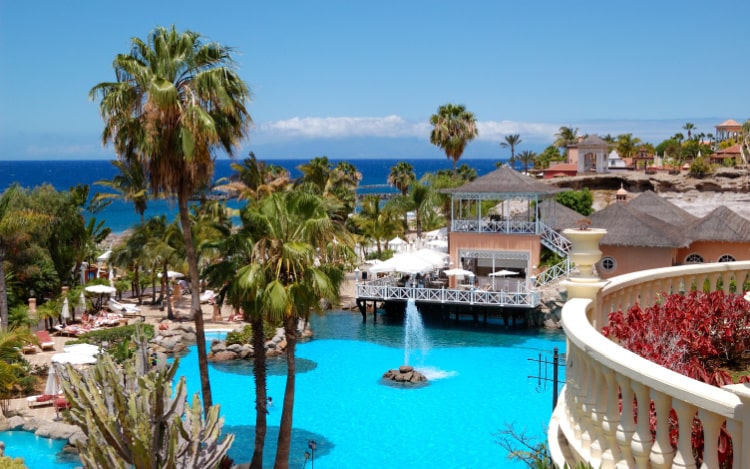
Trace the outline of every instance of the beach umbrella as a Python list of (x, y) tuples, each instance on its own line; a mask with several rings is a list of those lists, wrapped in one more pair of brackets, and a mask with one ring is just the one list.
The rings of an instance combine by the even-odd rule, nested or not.
[[(183, 278), (184, 274), (174, 271), (168, 271), (167, 274), (167, 278), (170, 279), (174, 279)], [(158, 278), (162, 278), (163, 274), (161, 272), (157, 274)]]
[(474, 272), (467, 270), (459, 268), (455, 268), (453, 269), (448, 269), (443, 271), (444, 274), (448, 276), (464, 277), (465, 276), (474, 276)]
[(390, 272), (397, 272), (411, 274), (423, 274), (434, 270), (435, 266), (430, 262), (412, 253), (405, 253), (395, 255), (391, 258), (379, 264), (373, 266), (368, 270), (373, 273)]
[(69, 308), (69, 303), (67, 298), (65, 298), (63, 302), (61, 314), (63, 324), (67, 323), (67, 320), (71, 318), (71, 316)]
[(447, 265), (447, 261), (450, 256), (446, 253), (437, 251), (432, 249), (427, 248), (423, 248), (413, 253), (416, 256), (426, 260), (431, 263), (432, 263), (435, 268), (441, 268)]
[(79, 313), (81, 314), (85, 313), (86, 309), (86, 301), (85, 296), (83, 292), (82, 291), (79, 297), (79, 301), (77, 307), (76, 307)]
[(503, 269), (502, 270), (496, 271), (489, 274), (490, 277), (493, 277), (493, 290), (495, 287), (495, 278), (498, 277), (502, 277), (513, 276), (518, 274), (517, 272)]
[(108, 285), (98, 284), (93, 285), (85, 286), (85, 291), (99, 295), (99, 299), (95, 309), (97, 310), (101, 307), (104, 294), (110, 295), (116, 292), (116, 288)]

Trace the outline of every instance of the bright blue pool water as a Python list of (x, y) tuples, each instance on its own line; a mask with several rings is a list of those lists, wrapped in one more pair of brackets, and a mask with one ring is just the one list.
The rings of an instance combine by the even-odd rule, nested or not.
[[(400, 466), (415, 469), (442, 467), (459, 468), (501, 468), (526, 467), (521, 463), (513, 463), (499, 444), (497, 432), (510, 424), (543, 442), (551, 412), (552, 384), (529, 377), (539, 375), (538, 354), (550, 359), (554, 346), (564, 353), (564, 336), (558, 332), (512, 330), (496, 327), (451, 326), (447, 328), (425, 322), (431, 347), (426, 354), (411, 354), (408, 363), (423, 371), (431, 380), (428, 386), (416, 389), (405, 389), (382, 385), (379, 378), (388, 370), (404, 363), (403, 324), (372, 324), (370, 316), (364, 325), (358, 313), (334, 312), (311, 320), (315, 339), (298, 344), (293, 438), (290, 467), (312, 467), (303, 457), (309, 440), (316, 440), (315, 465), (317, 469), (350, 467), (375, 468)], [(224, 433), (233, 432), (237, 436), (229, 454), (237, 463), (250, 461), (252, 454), (254, 432), (254, 383), (248, 362), (210, 366), (213, 401), (219, 404), (225, 420)], [(269, 366), (268, 393), (275, 399), (269, 413), (264, 466), (272, 467), (285, 383), (284, 359), (274, 359)], [(189, 394), (200, 391), (196, 353), (193, 349), (181, 359), (180, 374), (186, 376)], [(45, 467), (74, 467), (58, 465), (33, 466), (29, 469)]]
[(30, 469), (46, 469), (50, 468), (61, 469), (72, 469), (81, 466), (80, 460), (75, 454), (63, 453), (61, 451), (66, 442), (65, 440), (56, 440), (35, 436), (34, 433), (23, 431), (0, 432), (0, 440), (6, 444), (5, 456), (15, 458), (22, 457), (26, 466)]

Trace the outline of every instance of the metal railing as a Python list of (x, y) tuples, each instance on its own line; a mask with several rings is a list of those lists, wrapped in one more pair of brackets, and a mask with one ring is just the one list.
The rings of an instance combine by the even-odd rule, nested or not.
[(516, 306), (533, 308), (539, 305), (540, 296), (538, 291), (517, 291), (513, 292), (499, 291), (489, 291), (478, 289), (471, 290), (440, 288), (412, 287), (402, 287), (390, 285), (376, 284), (372, 282), (356, 284), (356, 297), (362, 299), (385, 300), (407, 300), (412, 299), (416, 301), (443, 303), (480, 305), (495, 306)]
[(561, 278), (568, 277), (571, 271), (571, 263), (570, 259), (566, 257), (563, 261), (550, 267), (537, 275), (535, 286), (541, 287)]
[[(708, 285), (711, 291), (719, 289), (728, 292), (731, 285), (743, 286), (750, 273), (750, 262), (734, 262), (663, 268), (633, 273), (613, 278), (592, 299), (572, 298), (563, 306), (562, 321), (567, 338), (566, 382), (548, 428), (548, 441), (553, 460), (559, 468), (566, 464), (572, 468), (583, 462), (602, 468), (666, 468), (670, 467), (695, 468), (691, 437), (694, 418), (702, 424), (704, 441), (702, 468), (719, 468), (720, 434), (725, 430), (731, 439), (732, 468), (750, 468), (750, 386), (744, 384), (716, 387), (688, 378), (640, 357), (606, 338), (599, 332), (606, 323), (608, 313), (619, 310), (625, 311), (638, 302), (643, 308), (656, 303), (659, 293), (682, 292)], [(670, 422), (674, 414), (677, 420), (678, 430), (676, 447), (671, 445)], [(635, 401), (641, 405), (629, 405)]]
[(536, 222), (531, 221), (502, 220), (496, 221), (487, 219), (479, 220), (456, 219), (451, 222), (451, 230), (457, 232), (494, 233), (517, 234), (537, 234)]
[(567, 256), (571, 246), (571, 242), (562, 235), (550, 227), (543, 223), (540, 223), (540, 227), (542, 235), (541, 240), (543, 245), (557, 254), (564, 257)]

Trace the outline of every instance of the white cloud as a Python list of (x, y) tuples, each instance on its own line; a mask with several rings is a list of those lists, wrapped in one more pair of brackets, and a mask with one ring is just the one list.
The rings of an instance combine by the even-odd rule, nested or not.
[(519, 134), (522, 140), (529, 141), (550, 141), (554, 139), (554, 134), (558, 131), (560, 126), (556, 124), (503, 121), (498, 122), (494, 121), (479, 121), (477, 125), (479, 132), (477, 140), (483, 140), (497, 142), (503, 141), (504, 137), (511, 134)]
[(398, 116), (392, 115), (383, 117), (295, 117), (290, 119), (260, 124), (257, 129), (259, 134), (266, 137), (277, 138), (301, 137), (306, 138), (337, 138), (360, 137), (423, 137), (428, 130), (429, 125), (425, 123), (415, 123), (409, 122)]

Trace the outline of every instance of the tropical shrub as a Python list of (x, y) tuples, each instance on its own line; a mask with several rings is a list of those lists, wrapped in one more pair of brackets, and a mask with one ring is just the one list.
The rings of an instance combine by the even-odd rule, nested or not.
[[(609, 314), (609, 325), (602, 328), (602, 333), (625, 348), (653, 362), (694, 379), (716, 386), (732, 385), (732, 378), (727, 369), (744, 365), (741, 358), (750, 348), (750, 316), (747, 312), (747, 302), (740, 294), (727, 294), (722, 291), (709, 292), (693, 291), (686, 295), (676, 294), (662, 294), (658, 303), (644, 310), (637, 304), (625, 313), (619, 311)], [(697, 466), (701, 465), (703, 449), (703, 430), (699, 419), (694, 419), (692, 423), (692, 444)], [(722, 427), (719, 445), (719, 458), (722, 468), (730, 468), (732, 457), (732, 440)], [(678, 433), (676, 415), (673, 410), (670, 414), (670, 432), (672, 447), (676, 448)], [(656, 418), (653, 405), (649, 403), (651, 410), (651, 433), (655, 433)], [(739, 381), (750, 381), (749, 376), (742, 376)]]

